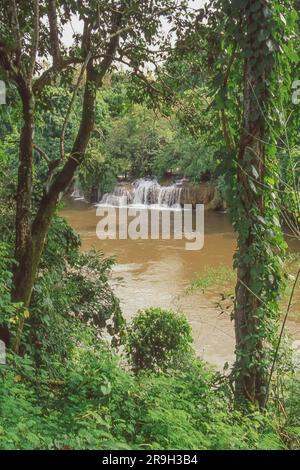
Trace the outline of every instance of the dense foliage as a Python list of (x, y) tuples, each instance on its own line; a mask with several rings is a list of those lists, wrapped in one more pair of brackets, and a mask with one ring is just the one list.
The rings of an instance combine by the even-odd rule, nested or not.
[(2, 449), (183, 449), (283, 449), (297, 444), (299, 409), (295, 393), (288, 399), (288, 427), (281, 433), (283, 423), (271, 413), (262, 416), (257, 410), (245, 417), (231, 406), (231, 390), (221, 377), (199, 361), (191, 357), (189, 363), (177, 364), (177, 369), (164, 373), (142, 372), (137, 376), (123, 369), (117, 356), (107, 345), (99, 341), (92, 329), (81, 326), (73, 336), (79, 340), (78, 346), (74, 344), (68, 362), (62, 363), (53, 357), (48, 361), (47, 368), (36, 368), (29, 356), (22, 357), (9, 356), (7, 366), (0, 371), (1, 392), (0, 403), (1, 410), (0, 427)]
[[(55, 1), (13, 2), (2, 0), (0, 15), (0, 78), (6, 79), (7, 104), (0, 107), (0, 329), (6, 348), (6, 365), (0, 365), (0, 449), (300, 449), (299, 369), (283, 338), (284, 326), (278, 336), (286, 255), (283, 228), (287, 227), (289, 237), (300, 239), (299, 166), (299, 109), (290, 102), (299, 63), (299, 19), (296, 1), (242, 0), (211, 0), (205, 8), (190, 10), (186, 1), (121, 2), (93, 0), (89, 2)], [(225, 377), (198, 359), (193, 351), (190, 325), (181, 313), (155, 308), (139, 311), (130, 324), (126, 324), (109, 279), (115, 261), (98, 252), (81, 253), (79, 237), (59, 214), (63, 204), (61, 197), (77, 184), (93, 200), (110, 190), (120, 176), (132, 179), (143, 176), (186, 177), (196, 184), (209, 179), (222, 190), (239, 241), (235, 261), (238, 275), (233, 314), (237, 343), (235, 369)], [(83, 31), (73, 35), (71, 47), (64, 46), (61, 30), (77, 15), (84, 24)], [(215, 286), (217, 273), (209, 269), (203, 278), (194, 278), (190, 290)], [(286, 321), (300, 275), (296, 271), (285, 316)], [(226, 282), (231, 273), (221, 272), (221, 280)], [(95, 22), (95, 13), (104, 20), (100, 25)], [(168, 35), (161, 27), (167, 24), (171, 27)]]
[(133, 320), (128, 330), (127, 347), (127, 351), (129, 358), (134, 370), (138, 372), (142, 370), (151, 370), (157, 372), (176, 367), (177, 364), (183, 363), (186, 358), (188, 358), (192, 350), (191, 345), (192, 341), (191, 328), (187, 322), (185, 317), (172, 311), (164, 310), (157, 308), (153, 308), (139, 312)]

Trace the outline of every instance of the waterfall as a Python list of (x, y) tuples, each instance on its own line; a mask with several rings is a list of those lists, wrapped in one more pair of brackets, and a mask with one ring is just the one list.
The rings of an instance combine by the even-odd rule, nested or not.
[(111, 193), (105, 193), (100, 202), (100, 205), (113, 206), (126, 206), (131, 203), (132, 197), (131, 192), (127, 189), (126, 188), (119, 185), (115, 186), (115, 187)]
[(144, 206), (152, 208), (180, 208), (182, 190), (181, 183), (175, 183), (169, 186), (161, 186), (156, 179), (142, 179), (137, 180), (131, 184), (127, 183), (120, 183), (116, 185), (112, 192), (104, 195), (99, 203), (102, 206), (115, 206), (119, 207), (130, 206), (135, 207)]
[(158, 195), (161, 187), (156, 180), (150, 180), (140, 179), (135, 181), (133, 185), (134, 190), (133, 199), (133, 204), (136, 205), (147, 205), (145, 206), (153, 205), (158, 203)]

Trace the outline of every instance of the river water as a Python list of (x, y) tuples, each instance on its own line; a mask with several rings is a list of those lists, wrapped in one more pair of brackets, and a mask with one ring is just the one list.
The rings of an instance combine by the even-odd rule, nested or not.
[[(230, 319), (230, 313), (223, 313), (215, 306), (219, 294), (198, 290), (192, 294), (187, 295), (186, 290), (196, 273), (202, 273), (207, 267), (216, 268), (222, 266), (223, 271), (227, 269), (231, 272), (232, 260), (236, 245), (236, 239), (227, 215), (211, 211), (205, 211), (205, 233), (203, 249), (198, 251), (187, 251), (182, 240), (99, 240), (96, 235), (96, 228), (99, 218), (96, 214), (96, 208), (89, 205), (83, 201), (67, 200), (62, 214), (81, 237), (83, 251), (94, 249), (101, 250), (108, 256), (115, 256), (117, 263), (114, 268), (112, 279), (112, 284), (117, 296), (119, 297), (125, 318), (129, 320), (138, 310), (153, 306), (157, 306), (179, 310), (186, 315), (193, 329), (194, 345), (198, 355), (216, 366), (221, 370), (227, 361), (230, 365), (234, 360), (234, 334), (233, 325)], [(295, 339), (300, 333), (300, 324), (289, 322), (289, 330)]]

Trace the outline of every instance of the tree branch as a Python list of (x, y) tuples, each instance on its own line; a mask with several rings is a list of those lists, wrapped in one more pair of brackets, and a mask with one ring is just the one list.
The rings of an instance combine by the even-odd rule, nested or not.
[(40, 20), (39, 0), (35, 0), (34, 5), (34, 25), (33, 36), (31, 53), (29, 71), (29, 79), (32, 79), (34, 72), (35, 65), (38, 51), (40, 30), (39, 26)]
[(64, 146), (65, 139), (65, 135), (66, 129), (71, 111), (72, 111), (73, 106), (82, 80), (87, 66), (91, 58), (91, 52), (89, 52), (82, 67), (74, 90), (73, 93), (64, 121), (60, 138), (60, 158), (64, 160), (65, 154), (65, 144)]
[(35, 149), (42, 157), (46, 162), (48, 166), (50, 165), (51, 161), (51, 160), (45, 151), (38, 146), (37, 144), (33, 144), (34, 151)]
[(12, 28), (13, 30), (16, 43), (16, 61), (18, 65), (20, 62), (22, 46), (21, 35), (18, 17), (18, 13), (16, 1), (12, 0), (11, 4), (10, 5), (10, 9)]
[(50, 85), (57, 76), (57, 74), (65, 69), (69, 66), (79, 64), (80, 64), (85, 60), (82, 58), (68, 58), (66, 59), (61, 61), (61, 62), (58, 68), (56, 68), (52, 66), (43, 72), (43, 73), (35, 82), (33, 86), (33, 91), (35, 95), (37, 95), (41, 93), (45, 87), (46, 86)]
[(8, 77), (9, 78), (11, 78), (16, 81), (18, 74), (18, 73), (11, 61), (4, 44), (1, 39), (0, 42), (0, 65), (2, 66), (3, 70)]
[(48, 18), (50, 30), (50, 41), (51, 51), (53, 62), (53, 69), (59, 69), (61, 61), (61, 55), (59, 39), (59, 34), (57, 18), (57, 9), (56, 0), (48, 0)]

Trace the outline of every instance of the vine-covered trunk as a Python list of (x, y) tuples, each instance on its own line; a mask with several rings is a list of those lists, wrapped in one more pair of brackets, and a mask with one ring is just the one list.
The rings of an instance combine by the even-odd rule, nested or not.
[(271, 190), (264, 184), (269, 165), (267, 141), (269, 137), (267, 130), (267, 116), (269, 101), (269, 89), (272, 74), (273, 52), (270, 41), (272, 33), (269, 21), (272, 6), (270, 2), (249, 0), (244, 10), (246, 26), (245, 40), (242, 46), (245, 58), (244, 71), (244, 110), (239, 149), (236, 163), (237, 173), (237, 191), (235, 197), (235, 227), (238, 234), (238, 248), (235, 260), (237, 275), (236, 295), (234, 317), (235, 321), (236, 351), (235, 382), (236, 398), (238, 402), (247, 400), (264, 405), (268, 368), (267, 354), (269, 346), (272, 340), (271, 336), (276, 329), (277, 301), (280, 282), (280, 274), (274, 248), (276, 214), (270, 199)]
[(264, 268), (264, 257), (258, 250), (261, 234), (254, 229), (259, 222), (260, 217), (264, 217), (265, 212), (263, 195), (260, 189), (254, 190), (256, 186), (263, 182), (265, 160), (264, 141), (264, 126), (263, 122), (253, 125), (251, 118), (258, 105), (253, 98), (253, 87), (254, 82), (249, 64), (247, 64), (245, 76), (245, 103), (244, 126), (238, 158), (238, 172), (239, 201), (243, 209), (244, 217), (240, 225), (241, 229), (238, 238), (238, 251), (237, 278), (235, 308), (236, 363), (236, 396), (239, 401), (245, 399), (255, 402), (263, 403), (266, 380), (265, 371), (263, 366), (264, 358), (264, 348), (260, 322), (265, 321), (258, 313), (262, 306), (260, 297), (259, 274)]

